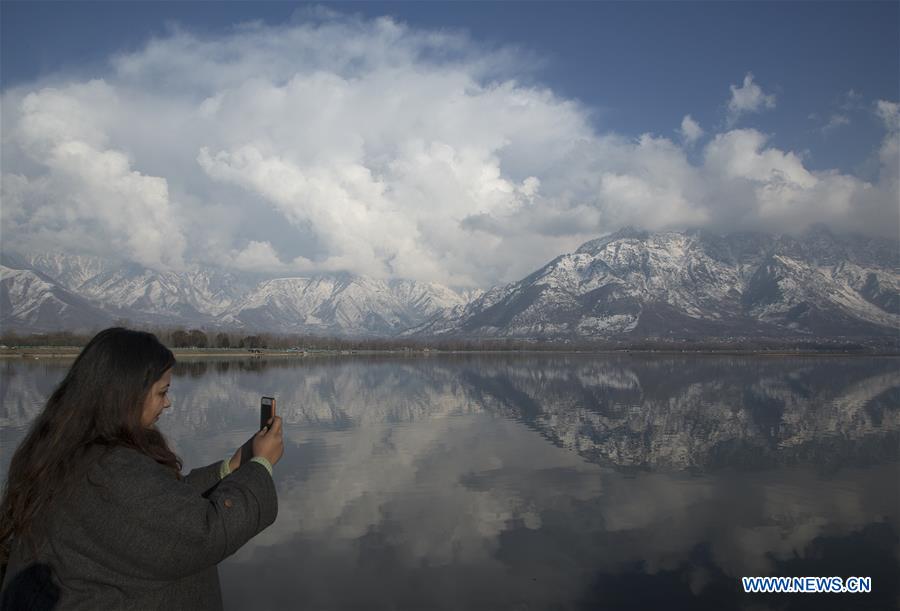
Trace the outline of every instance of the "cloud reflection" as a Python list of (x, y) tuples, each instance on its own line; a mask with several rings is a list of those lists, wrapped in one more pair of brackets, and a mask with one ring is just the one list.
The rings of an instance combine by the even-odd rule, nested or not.
[[(897, 598), (885, 568), (897, 564), (899, 381), (892, 359), (820, 359), (458, 356), (408, 359), (391, 357), (278, 361), (188, 363), (175, 371), (175, 407), (159, 423), (190, 467), (226, 456), (253, 432), (260, 395), (274, 394), (285, 422), (286, 455), (276, 469), (280, 503), (279, 520), (220, 567), (228, 607), (291, 608), (300, 603), (311, 608), (570, 608), (655, 606), (651, 591), (690, 608), (733, 608), (749, 602), (735, 597), (740, 575), (791, 574), (864, 574), (853, 569), (868, 566), (883, 596)], [(55, 370), (6, 368), (2, 424), (21, 422), (23, 411), (14, 397), (40, 397)]]

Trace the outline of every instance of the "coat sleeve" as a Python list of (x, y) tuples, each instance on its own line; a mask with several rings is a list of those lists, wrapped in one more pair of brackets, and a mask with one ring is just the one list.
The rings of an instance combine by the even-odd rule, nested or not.
[(167, 468), (134, 450), (119, 449), (95, 469), (93, 480), (101, 486), (88, 486), (74, 505), (71, 517), (79, 522), (78, 527), (91, 541), (90, 548), (78, 551), (94, 556), (97, 561), (133, 576), (156, 579), (177, 579), (215, 565), (236, 551), (249, 540), (274, 522), (277, 515), (277, 497), (273, 479), (264, 466), (256, 463), (247, 464), (224, 479), (205, 497), (192, 484), (177, 480)]
[(220, 461), (210, 465), (193, 469), (188, 474), (184, 476), (184, 481), (196, 490), (205, 493), (220, 482), (219, 471), (222, 462)]

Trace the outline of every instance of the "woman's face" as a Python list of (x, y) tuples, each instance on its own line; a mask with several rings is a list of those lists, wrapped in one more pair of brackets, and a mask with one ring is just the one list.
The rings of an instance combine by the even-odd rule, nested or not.
[(141, 424), (146, 428), (150, 428), (157, 421), (163, 410), (171, 406), (171, 402), (168, 397), (168, 391), (170, 386), (172, 375), (172, 369), (170, 368), (153, 384), (145, 400), (142, 412)]

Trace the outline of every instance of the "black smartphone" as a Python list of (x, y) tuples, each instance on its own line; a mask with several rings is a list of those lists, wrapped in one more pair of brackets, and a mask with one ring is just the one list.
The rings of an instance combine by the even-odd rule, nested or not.
[(260, 411), (260, 430), (268, 425), (270, 419), (272, 419), (275, 415), (275, 408), (276, 402), (274, 398), (264, 396), (261, 398)]
[[(272, 397), (262, 396), (260, 404), (260, 425), (259, 430), (267, 426), (269, 422), (275, 415), (276, 400)], [(242, 465), (250, 460), (253, 456), (252, 448), (253, 436), (242, 446), (240, 465)]]

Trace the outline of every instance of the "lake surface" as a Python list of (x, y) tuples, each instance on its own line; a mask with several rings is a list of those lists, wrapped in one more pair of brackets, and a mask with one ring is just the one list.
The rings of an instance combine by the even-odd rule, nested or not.
[[(422, 357), (312, 357), (283, 360), (186, 361), (177, 365), (172, 388), (174, 406), (157, 423), (189, 469), (228, 457), (257, 427), (259, 396), (274, 395), (285, 422), (285, 454), (274, 470), (280, 505), (276, 522), (219, 566), (226, 609), (754, 609), (888, 609), (900, 604), (900, 527), (900, 360), (887, 358), (841, 358), (447, 355)], [(0, 465), (4, 479), (12, 452), (71, 361), (0, 361)], [(872, 576), (872, 594), (743, 594), (740, 576)]]

